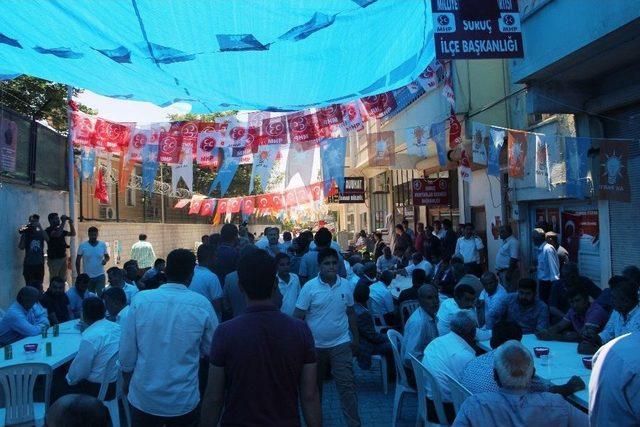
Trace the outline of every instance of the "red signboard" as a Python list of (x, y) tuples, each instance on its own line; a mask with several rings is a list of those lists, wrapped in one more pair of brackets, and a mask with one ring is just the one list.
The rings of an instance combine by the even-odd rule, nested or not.
[(413, 191), (413, 206), (449, 206), (449, 182), (443, 178), (439, 178), (437, 179), (413, 179), (412, 185)]
[(431, 0), (436, 52), (436, 59), (481, 59), (520, 58), (524, 57), (519, 13), (517, 0)]

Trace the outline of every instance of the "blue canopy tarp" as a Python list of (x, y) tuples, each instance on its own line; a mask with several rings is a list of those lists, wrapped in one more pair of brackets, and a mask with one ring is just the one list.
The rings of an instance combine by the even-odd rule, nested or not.
[(428, 0), (104, 0), (97, 1), (59, 0), (3, 0), (0, 16), (0, 78), (26, 74), (90, 90), (111, 97), (149, 101), (161, 106), (181, 101), (191, 103), (195, 113), (232, 109), (295, 110), (324, 105), (388, 91), (410, 83), (434, 58), (431, 9)]

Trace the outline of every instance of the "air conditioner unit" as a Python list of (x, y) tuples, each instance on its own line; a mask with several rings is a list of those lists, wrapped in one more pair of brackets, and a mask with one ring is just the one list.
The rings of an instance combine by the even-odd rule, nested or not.
[(110, 220), (115, 218), (115, 214), (114, 209), (108, 206), (100, 206), (99, 209), (99, 218), (105, 220)]
[(380, 194), (387, 193), (389, 192), (386, 178), (386, 174), (383, 173), (378, 175), (373, 178), (373, 185), (371, 190), (373, 194)]

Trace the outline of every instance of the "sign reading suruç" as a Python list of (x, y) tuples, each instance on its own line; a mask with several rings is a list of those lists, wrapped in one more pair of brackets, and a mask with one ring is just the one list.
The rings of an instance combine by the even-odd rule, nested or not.
[(448, 182), (445, 178), (429, 179), (424, 179), (413, 179), (412, 183), (413, 193), (413, 206), (447, 206), (449, 203), (449, 187)]
[(365, 194), (364, 177), (344, 177), (344, 191), (339, 195), (338, 202), (341, 203), (365, 203)]
[(524, 57), (519, 13), (517, 0), (431, 0), (433, 15), (436, 51), (436, 59), (483, 59), (520, 58)]

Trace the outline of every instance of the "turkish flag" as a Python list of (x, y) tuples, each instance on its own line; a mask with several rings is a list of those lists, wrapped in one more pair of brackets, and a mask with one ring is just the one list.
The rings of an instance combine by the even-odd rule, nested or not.
[(270, 208), (271, 206), (271, 198), (266, 194), (261, 194), (263, 195), (259, 195), (255, 196), (255, 204), (256, 208), (262, 211), (263, 211)]
[(255, 208), (254, 197), (252, 196), (247, 196), (242, 199), (242, 213), (248, 215), (253, 214)]
[(71, 112), (72, 132), (72, 136), (73, 144), (79, 146), (88, 147), (92, 146), (93, 141), (92, 141), (96, 120), (95, 118), (87, 115), (78, 111)]
[(228, 212), (233, 213), (239, 213), (241, 209), (241, 205), (242, 199), (241, 197), (237, 197), (229, 199)]
[(214, 210), (216, 203), (216, 199), (210, 198), (208, 198), (202, 201), (200, 210), (199, 214), (202, 216), (212, 216), (214, 212)]
[(191, 199), (179, 199), (179, 200), (174, 207), (174, 208), (178, 209), (183, 208), (188, 204), (190, 203)]
[(161, 133), (159, 140), (159, 153), (158, 158), (159, 162), (170, 164), (176, 164), (180, 162), (180, 156), (182, 140), (181, 135), (181, 127), (179, 123), (173, 123), (167, 132)]
[(362, 98), (362, 102), (367, 114), (369, 117), (380, 118), (388, 114), (396, 108), (397, 104), (394, 96), (392, 92), (386, 92), (381, 94)]
[(284, 194), (285, 199), (287, 207), (291, 207), (299, 205), (298, 204), (298, 202), (296, 192), (297, 189), (290, 189), (292, 190), (285, 191)]
[(191, 200), (190, 208), (188, 213), (191, 215), (197, 214), (200, 212), (203, 200), (203, 198), (194, 196)]
[(458, 147), (462, 142), (462, 136), (461, 138), (462, 129), (461, 125), (455, 113), (452, 109), (449, 121), (449, 145), (451, 149)]
[(314, 201), (322, 200), (323, 198), (324, 183), (323, 182), (319, 182), (311, 185), (309, 187), (313, 202)]
[(280, 211), (286, 208), (286, 201), (284, 195), (280, 193), (272, 193), (271, 196), (271, 200), (272, 210), (275, 211)]
[(218, 200), (218, 204), (216, 212), (216, 215), (226, 215), (228, 207), (228, 199), (224, 198), (225, 199), (220, 199)]
[(298, 204), (303, 204), (308, 203), (313, 200), (312, 199), (312, 195), (310, 194), (309, 187), (299, 187), (301, 188), (297, 188), (295, 192), (296, 194)]
[(342, 124), (343, 120), (343, 112), (340, 104), (334, 104), (324, 108), (318, 109), (315, 115), (318, 123), (320, 127), (327, 127), (334, 126)]
[(99, 168), (98, 173), (96, 177), (94, 193), (94, 197), (104, 204), (109, 204), (109, 196), (105, 182), (104, 174), (102, 168)]

